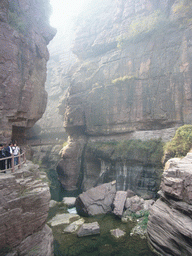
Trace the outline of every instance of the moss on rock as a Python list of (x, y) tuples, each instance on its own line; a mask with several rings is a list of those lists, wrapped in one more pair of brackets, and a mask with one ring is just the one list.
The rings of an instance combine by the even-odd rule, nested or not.
[(107, 159), (113, 161), (129, 161), (136, 160), (142, 162), (144, 162), (144, 164), (150, 164), (156, 166), (161, 166), (161, 161), (163, 154), (163, 143), (160, 138), (157, 140), (150, 140), (146, 141), (136, 140), (127, 140), (107, 142), (89, 142), (88, 145), (88, 150), (89, 150), (95, 155), (100, 158)]
[(192, 147), (192, 125), (186, 125), (179, 127), (176, 132), (175, 135), (171, 141), (165, 144), (164, 149), (166, 154), (168, 154), (170, 158), (173, 157), (180, 157), (184, 156), (189, 152)]

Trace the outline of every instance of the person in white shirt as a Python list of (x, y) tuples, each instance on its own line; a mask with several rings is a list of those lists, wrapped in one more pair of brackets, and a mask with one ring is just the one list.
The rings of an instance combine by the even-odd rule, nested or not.
[(14, 156), (14, 165), (18, 165), (18, 157), (15, 157), (19, 155), (20, 150), (16, 143), (15, 143), (12, 148), (12, 152)]

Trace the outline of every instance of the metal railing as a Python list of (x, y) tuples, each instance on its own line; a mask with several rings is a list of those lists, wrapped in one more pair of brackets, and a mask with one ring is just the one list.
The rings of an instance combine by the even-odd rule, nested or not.
[[(26, 163), (26, 157), (25, 152), (22, 153), (15, 156), (12, 154), (10, 157), (0, 158), (0, 166), (3, 166), (3, 164), (5, 168), (1, 170), (0, 168), (0, 173), (3, 173), (7, 171), (11, 170), (11, 172), (14, 172), (17, 166), (19, 170), (20, 169), (22, 165)], [(18, 164), (15, 165), (14, 162), (15, 162), (14, 159), (15, 159), (18, 158)]]

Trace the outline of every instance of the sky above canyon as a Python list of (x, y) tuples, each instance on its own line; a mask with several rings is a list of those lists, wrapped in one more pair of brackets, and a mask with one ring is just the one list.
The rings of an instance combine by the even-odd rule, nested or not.
[(76, 17), (81, 13), (83, 13), (89, 6), (92, 0), (67, 0), (69, 1), (63, 0), (50, 0), (50, 3), (52, 7), (52, 14), (50, 18), (50, 22), (51, 26), (52, 26), (58, 29), (58, 30), (62, 29), (64, 30), (68, 28), (73, 22), (75, 18)]

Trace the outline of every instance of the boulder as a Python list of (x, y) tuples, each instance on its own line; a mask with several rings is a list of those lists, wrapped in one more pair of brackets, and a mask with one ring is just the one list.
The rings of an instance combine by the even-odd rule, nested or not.
[(92, 223), (87, 223), (82, 225), (77, 234), (78, 237), (88, 236), (93, 235), (100, 234), (100, 227), (98, 223), (99, 222), (94, 222)]
[(116, 193), (113, 205), (114, 206), (113, 213), (118, 216), (121, 217), (123, 213), (125, 203), (127, 196), (127, 192), (125, 191), (117, 191), (117, 193)]
[(125, 208), (131, 211), (132, 212), (136, 212), (143, 209), (144, 201), (144, 199), (139, 197), (140, 196), (135, 195), (137, 196), (134, 196), (130, 198), (128, 198), (126, 199)]
[(58, 214), (51, 219), (48, 223), (53, 227), (54, 226), (56, 226), (64, 224), (70, 224), (71, 221), (74, 221), (79, 219), (80, 217), (79, 215), (70, 213), (65, 213), (63, 214)]
[(64, 201), (62, 202), (70, 208), (74, 207), (75, 205), (76, 197), (64, 197), (62, 201)]
[(78, 230), (78, 228), (86, 221), (82, 218), (78, 219), (80, 220), (75, 221), (68, 226), (64, 229), (64, 233), (73, 233)]
[(112, 211), (112, 204), (115, 197), (116, 191), (116, 180), (112, 182), (103, 184), (97, 187), (88, 190), (79, 195), (76, 200), (76, 207), (78, 214), (82, 215), (83, 216), (92, 216), (100, 214), (105, 214)]
[(117, 238), (119, 238), (125, 235), (126, 233), (118, 228), (116, 229), (110, 230), (111, 235)]
[(129, 198), (135, 196), (135, 192), (129, 189), (127, 191), (127, 198)]
[(49, 204), (49, 208), (52, 208), (56, 206), (57, 205), (57, 201), (53, 200), (50, 200)]

